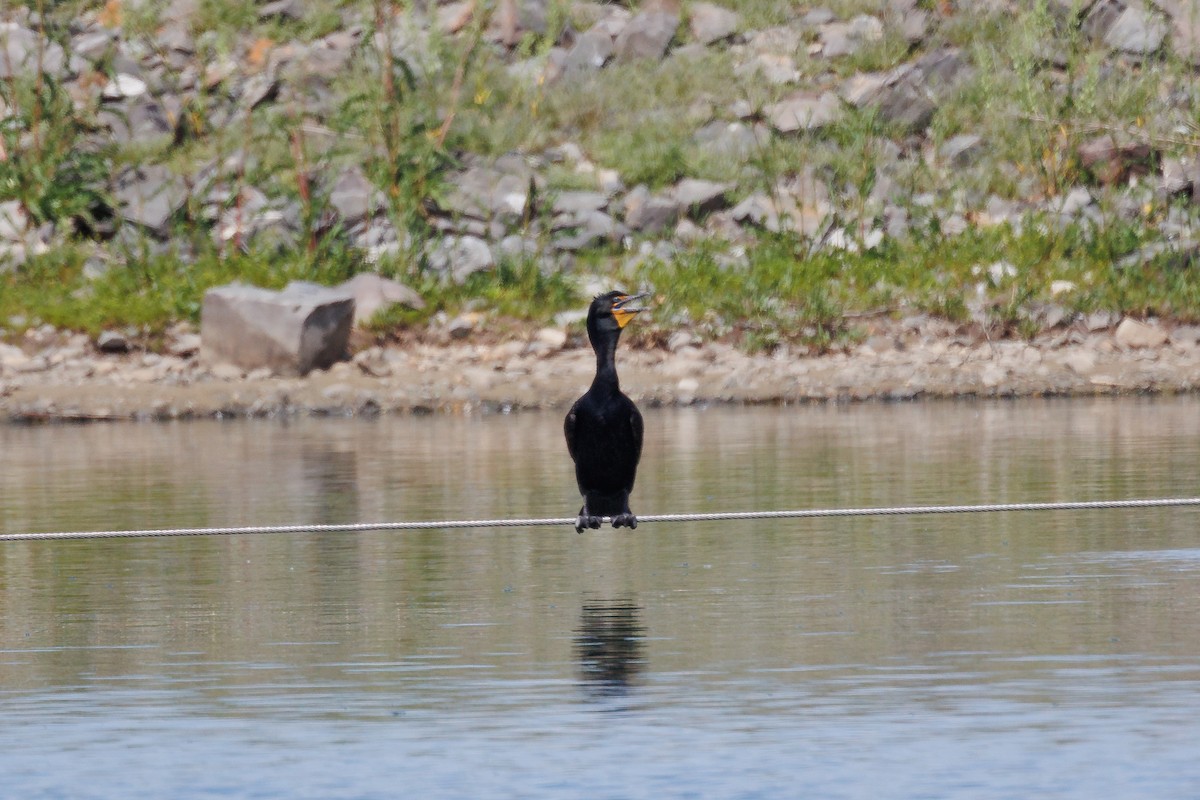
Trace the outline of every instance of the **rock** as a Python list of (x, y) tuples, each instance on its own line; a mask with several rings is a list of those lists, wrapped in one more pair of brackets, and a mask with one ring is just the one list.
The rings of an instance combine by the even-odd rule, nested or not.
[(1171, 45), (1175, 54), (1195, 65), (1200, 64), (1200, 16), (1196, 12), (1195, 0), (1155, 0), (1155, 5), (1167, 13), (1171, 30)]
[(539, 329), (535, 335), (535, 339), (538, 343), (552, 351), (560, 350), (566, 345), (568, 338), (566, 331), (561, 328), (546, 327)]
[(116, 100), (140, 97), (148, 91), (147, 83), (137, 76), (122, 72), (116, 74), (102, 90), (102, 97), (107, 100)]
[(840, 101), (836, 95), (831, 92), (816, 95), (810, 92), (801, 91), (793, 94), (781, 101), (765, 108), (765, 113), (772, 126), (781, 133), (790, 133), (802, 130), (813, 130), (822, 128), (841, 119), (843, 112)]
[(1101, 0), (1089, 7), (1082, 26), (1084, 31), (1093, 38), (1101, 40), (1111, 48), (1136, 55), (1147, 55), (1156, 51), (1161, 47), (1168, 29), (1167, 20), (1160, 15), (1152, 12), (1137, 0)]
[(819, 26), (820, 42), (820, 54), (827, 58), (833, 58), (853, 54), (859, 51), (863, 43), (880, 41), (883, 36), (883, 25), (879, 19), (870, 15), (860, 14), (849, 22), (830, 22)]
[(1114, 339), (1121, 346), (1127, 348), (1148, 348), (1160, 346), (1166, 342), (1168, 338), (1167, 332), (1158, 326), (1147, 324), (1126, 316), (1121, 322), (1114, 333)]
[(63, 49), (59, 44), (15, 22), (0, 21), (0, 80), (32, 75), (40, 65), (43, 72), (55, 76), (61, 76), (65, 70), (66, 61)]
[(439, 208), (448, 215), (486, 221), (496, 218), (511, 220), (518, 220), (524, 215), (530, 202), (530, 191), (535, 182), (533, 171), (524, 165), (512, 160), (489, 166), (475, 166), (449, 179), (450, 189), (444, 197), (439, 198)]
[(275, 0), (259, 7), (258, 12), (259, 19), (269, 19), (273, 18), (290, 21), (301, 21), (304, 17), (304, 6), (302, 0)]
[(727, 206), (727, 194), (733, 187), (729, 184), (690, 178), (686, 178), (677, 183), (671, 190), (671, 196), (681, 209), (691, 216), (702, 216)]
[(1171, 196), (1186, 193), (1191, 193), (1196, 185), (1200, 171), (1192, 160), (1184, 158), (1164, 157), (1161, 166), (1161, 181), (1158, 187), (1162, 193)]
[(657, 233), (673, 226), (679, 218), (680, 210), (680, 203), (672, 197), (651, 195), (645, 187), (639, 186), (625, 196), (624, 217), (626, 223), (632, 230), (645, 233)]
[(461, 340), (467, 338), (476, 328), (482, 318), (480, 314), (472, 312), (458, 316), (452, 319), (446, 324), (445, 331), (452, 340)]
[(709, 45), (732, 36), (736, 31), (740, 23), (740, 16), (735, 12), (710, 2), (695, 2), (689, 6), (689, 28), (693, 38), (701, 44)]
[(1095, 353), (1089, 350), (1076, 350), (1065, 355), (1062, 359), (1063, 365), (1078, 375), (1083, 376), (1089, 375), (1095, 368), (1097, 361)]
[(696, 400), (700, 385), (697, 379), (690, 377), (686, 377), (679, 380), (676, 386), (676, 398), (679, 403), (685, 405), (692, 405)]
[(1093, 138), (1079, 145), (1077, 152), (1083, 166), (1090, 171), (1097, 181), (1106, 185), (1122, 183), (1132, 174), (1148, 174), (1151, 170), (1153, 154), (1149, 144), (1138, 142), (1117, 142), (1109, 133)]
[(174, 134), (175, 126), (172, 117), (162, 103), (148, 97), (144, 97), (128, 102), (106, 107), (98, 114), (98, 120), (112, 132), (112, 138), (120, 144), (150, 147), (154, 147), (169, 141)]
[(358, 222), (383, 207), (383, 198), (359, 166), (354, 165), (342, 170), (329, 193), (329, 203), (345, 223), (352, 224)]
[(563, 73), (590, 71), (601, 69), (614, 54), (614, 44), (612, 36), (603, 30), (592, 29), (579, 36), (574, 45), (567, 53), (561, 67)]
[(0, 371), (16, 370), (24, 367), (32, 360), (18, 347), (0, 342)]
[(898, 125), (911, 132), (917, 132), (925, 129), (929, 124), (937, 107), (930, 97), (915, 86), (906, 82), (897, 84), (884, 94), (878, 105), (880, 117), (888, 122)]
[(175, 212), (182, 208), (188, 197), (188, 190), (182, 178), (160, 164), (128, 169), (118, 180), (114, 196), (118, 202), (121, 215), (127, 220), (143, 226), (160, 235), (166, 235), (169, 220)]
[(978, 160), (982, 150), (982, 137), (974, 134), (962, 134), (953, 137), (943, 144), (939, 151), (940, 157), (952, 167), (960, 168), (968, 166)]
[(0, 242), (14, 242), (23, 240), (30, 224), (29, 217), (21, 203), (16, 200), (0, 201)]
[(96, 348), (100, 351), (106, 353), (124, 353), (130, 351), (130, 343), (128, 339), (124, 334), (117, 331), (110, 330), (106, 330), (99, 335), (96, 341)]
[(415, 309), (425, 308), (425, 302), (419, 294), (408, 286), (374, 273), (364, 272), (356, 275), (335, 288), (352, 296), (355, 302), (354, 315), (354, 324), (359, 327), (381, 311), (399, 304)]
[(1194, 325), (1184, 325), (1176, 328), (1171, 332), (1170, 337), (1171, 342), (1178, 345), (1191, 346), (1200, 345), (1200, 326)]
[(573, 214), (592, 211), (602, 211), (608, 206), (608, 196), (602, 193), (591, 191), (563, 191), (554, 196), (552, 204), (552, 211), (556, 214)]
[(560, 250), (575, 251), (598, 244), (618, 242), (629, 232), (627, 227), (615, 221), (609, 214), (599, 211), (586, 211), (575, 214), (558, 216), (552, 222), (552, 228), (557, 232), (567, 232), (555, 236), (553, 240), (554, 247)]
[(188, 358), (195, 355), (200, 351), (202, 344), (201, 335), (193, 333), (183, 333), (175, 336), (169, 344), (166, 351), (171, 355), (181, 358)]
[(449, 236), (434, 244), (428, 254), (428, 262), (431, 269), (448, 277), (455, 283), (461, 283), (474, 273), (490, 269), (495, 266), (495, 259), (486, 242), (479, 237), (465, 235), (463, 236)]
[(349, 293), (305, 282), (293, 282), (280, 292), (238, 284), (217, 287), (205, 293), (201, 321), (201, 357), (208, 362), (226, 362), (247, 370), (265, 367), (280, 375), (304, 375), (314, 369), (326, 368), (344, 358), (354, 317), (354, 298)]
[(727, 158), (739, 162), (744, 161), (759, 153), (763, 152), (770, 142), (771, 134), (768, 128), (760, 123), (751, 125), (743, 122), (731, 122), (715, 121), (704, 126), (693, 136), (705, 151), (715, 156)]
[(636, 14), (626, 23), (614, 42), (614, 56), (617, 61), (625, 62), (643, 59), (660, 60), (664, 55), (679, 26), (680, 20), (678, 14), (668, 10), (650, 10)]

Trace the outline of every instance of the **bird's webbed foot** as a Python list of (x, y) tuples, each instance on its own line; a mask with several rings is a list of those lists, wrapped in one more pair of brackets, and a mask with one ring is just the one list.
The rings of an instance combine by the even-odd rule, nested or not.
[(638, 525), (637, 517), (631, 512), (624, 512), (613, 517), (612, 524), (614, 528), (628, 527), (631, 529), (636, 529)]
[(582, 533), (586, 528), (595, 529), (600, 529), (602, 522), (602, 517), (589, 514), (586, 506), (581, 509), (575, 524), (577, 533)]

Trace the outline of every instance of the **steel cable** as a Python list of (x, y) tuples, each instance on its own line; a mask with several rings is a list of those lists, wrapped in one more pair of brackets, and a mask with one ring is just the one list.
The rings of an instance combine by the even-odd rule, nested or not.
[[(717, 521), (956, 514), (1032, 511), (1067, 511), (1200, 506), (1200, 497), (996, 504), (810, 509), (645, 515), (637, 517), (640, 523)], [(575, 517), (547, 518), (459, 520), (297, 525), (269, 525), (228, 527), (90, 531), (0, 533), (0, 542), (231, 535), (304, 533), (356, 533), (360, 532), (517, 527), (544, 527), (574, 525)], [(607, 525), (612, 520), (606, 517), (603, 521)]]

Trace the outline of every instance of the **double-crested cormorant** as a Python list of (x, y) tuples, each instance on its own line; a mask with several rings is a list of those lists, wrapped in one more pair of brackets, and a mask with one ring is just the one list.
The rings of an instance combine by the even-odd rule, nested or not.
[(599, 529), (603, 517), (611, 517), (613, 526), (637, 528), (637, 520), (629, 507), (629, 496), (633, 488), (643, 442), (643, 419), (636, 406), (620, 389), (615, 362), (615, 352), (622, 328), (642, 309), (633, 304), (645, 295), (628, 295), (619, 291), (613, 291), (595, 298), (590, 305), (587, 318), (588, 336), (596, 355), (597, 364), (595, 378), (586, 393), (575, 402), (565, 419), (564, 430), (569, 452), (574, 461), (577, 483), (584, 500), (576, 524), (578, 533), (587, 528)]

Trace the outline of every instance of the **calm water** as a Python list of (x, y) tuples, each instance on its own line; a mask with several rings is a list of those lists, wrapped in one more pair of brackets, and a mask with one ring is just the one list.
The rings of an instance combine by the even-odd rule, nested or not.
[[(1183, 509), (929, 517), (644, 525), (635, 532), (511, 529), (0, 544), (0, 797), (9, 798), (897, 798), (1196, 798), (1200, 792), (1200, 509)], [(0, 531), (17, 531), (572, 515), (579, 507), (556, 415), (0, 429)], [(646, 412), (648, 437), (634, 509), (640, 513), (1200, 495), (1200, 400), (1164, 399)]]

